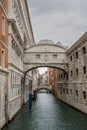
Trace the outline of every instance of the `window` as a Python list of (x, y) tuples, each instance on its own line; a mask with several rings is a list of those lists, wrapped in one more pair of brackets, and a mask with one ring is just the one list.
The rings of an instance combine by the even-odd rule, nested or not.
[(72, 61), (72, 56), (70, 56), (70, 61)]
[(78, 57), (78, 52), (76, 52), (76, 60)]
[(59, 78), (60, 80), (61, 76), (59, 73)]
[(86, 48), (85, 45), (82, 49), (83, 54), (87, 53), (86, 52)]
[(46, 55), (44, 57), (46, 63), (48, 60), (48, 55)]
[(73, 74), (72, 70), (70, 73), (70, 76), (74, 75)]
[(72, 96), (72, 89), (70, 89), (70, 93)]
[(78, 75), (78, 67), (76, 70), (76, 75)]
[(63, 78), (63, 74), (61, 72), (61, 78)]
[(66, 92), (68, 95), (68, 89), (67, 87)]
[(4, 67), (5, 67), (5, 51), (2, 49), (1, 62), (1, 66)]
[(83, 91), (83, 99), (86, 99), (86, 93), (87, 92)]
[(66, 76), (65, 71), (64, 73), (64, 79)]
[(35, 56), (37, 57), (35, 58), (40, 59), (40, 55), (39, 54)]
[(5, 36), (5, 17), (6, 16), (2, 15), (2, 32)]
[(65, 88), (63, 88), (63, 92), (65, 95)]
[(60, 94), (62, 94), (62, 88), (60, 88)]
[(83, 66), (83, 74), (86, 74), (86, 66)]
[(76, 90), (76, 97), (78, 97), (78, 90)]
[(55, 53), (53, 56), (53, 59), (57, 59), (57, 55)]

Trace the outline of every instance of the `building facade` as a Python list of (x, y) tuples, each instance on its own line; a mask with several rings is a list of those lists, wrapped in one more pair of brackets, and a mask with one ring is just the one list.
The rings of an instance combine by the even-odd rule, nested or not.
[(58, 85), (59, 87), (58, 97), (65, 102), (76, 108), (81, 111), (87, 114), (87, 33), (85, 33), (74, 45), (70, 47), (70, 48), (67, 52), (67, 54), (69, 58), (69, 66), (68, 77), (68, 81), (66, 77), (64, 81), (64, 79), (65, 78), (61, 77), (61, 80), (60, 80)]
[[(19, 0), (17, 1), (13, 0), (9, 0), (9, 20), (9, 30), (8, 34), (9, 44), (9, 55), (8, 60), (9, 58), (8, 65), (9, 74), (8, 79), (8, 117), (10, 121), (14, 116), (20, 109), (23, 103), (27, 102), (28, 98), (29, 88), (30, 76), (28, 75), (32, 75), (27, 73), (26, 77), (26, 81), (24, 78), (23, 63), (23, 54), (25, 49), (30, 46), (34, 44), (34, 40), (32, 28), (30, 19), (28, 5), (27, 0)], [(25, 87), (24, 85), (25, 82)]]
[(7, 88), (8, 80), (7, 78), (8, 74), (8, 0), (0, 0), (0, 128), (2, 128), (5, 123), (6, 117), (6, 108), (7, 98), (8, 92), (7, 94), (8, 86)]
[(49, 68), (49, 85), (51, 89), (52, 87), (52, 91), (56, 96), (58, 92), (58, 69), (54, 68)]

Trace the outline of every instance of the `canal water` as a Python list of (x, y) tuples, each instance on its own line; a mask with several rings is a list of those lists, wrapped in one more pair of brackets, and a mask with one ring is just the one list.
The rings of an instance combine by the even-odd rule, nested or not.
[(60, 101), (55, 97), (51, 94), (43, 93), (39, 93), (37, 99), (33, 104), (32, 110), (29, 111), (28, 106), (28, 104), (26, 104), (15, 118), (8, 126), (8, 128), (6, 127), (2, 130), (87, 130), (87, 116), (81, 113), (70, 107), (64, 103)]

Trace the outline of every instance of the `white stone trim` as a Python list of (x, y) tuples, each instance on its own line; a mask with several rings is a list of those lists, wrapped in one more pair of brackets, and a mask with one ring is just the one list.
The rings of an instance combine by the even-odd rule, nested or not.
[(6, 9), (5, 9), (3, 5), (2, 0), (0, 2), (1, 9), (2, 8), (7, 19), (8, 19), (8, 13)]
[(0, 42), (7, 50), (8, 48), (8, 47), (1, 39)]
[(8, 69), (4, 68), (0, 66), (0, 72), (8, 73)]
[(21, 95), (20, 95), (16, 97), (11, 99), (11, 100), (8, 101), (10, 102), (17, 99), (21, 97)]

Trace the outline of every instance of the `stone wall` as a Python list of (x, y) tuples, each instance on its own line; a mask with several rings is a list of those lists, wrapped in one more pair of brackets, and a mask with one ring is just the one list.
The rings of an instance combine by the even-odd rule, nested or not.
[(68, 80), (63, 81), (63, 77), (62, 76), (62, 80), (59, 81), (58, 86), (58, 98), (59, 98), (70, 105), (87, 114), (87, 33), (86, 33), (70, 48), (67, 52), (67, 54), (69, 58), (69, 67), (68, 76)]
[(0, 72), (0, 128), (2, 128), (6, 121), (5, 113), (6, 115), (5, 110), (8, 109), (4, 107), (6, 107), (5, 104), (5, 96), (7, 95), (6, 91), (7, 93), (7, 74), (4, 72)]

